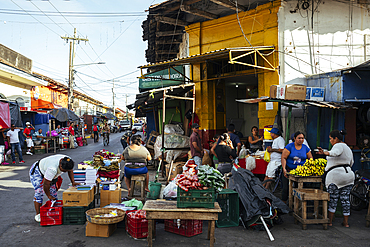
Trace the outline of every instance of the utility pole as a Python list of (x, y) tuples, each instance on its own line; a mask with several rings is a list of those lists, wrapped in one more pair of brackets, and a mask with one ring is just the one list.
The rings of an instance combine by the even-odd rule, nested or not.
[(112, 89), (113, 97), (113, 114), (115, 117), (115, 101), (114, 86), (114, 78), (113, 81), (113, 85)]
[(128, 112), (127, 103), (127, 99), (128, 95), (126, 93), (126, 120), (128, 120)]
[(68, 40), (73, 40), (71, 41), (70, 42), (69, 64), (69, 72), (68, 91), (68, 109), (71, 110), (73, 109), (72, 103), (73, 93), (73, 79), (74, 81), (73, 69), (75, 53), (75, 41), (77, 40), (79, 44), (79, 41), (90, 41), (86, 38), (80, 38), (76, 36), (76, 28), (74, 28), (74, 36), (72, 37), (65, 36), (60, 38), (67, 40), (66, 41), (68, 44)]

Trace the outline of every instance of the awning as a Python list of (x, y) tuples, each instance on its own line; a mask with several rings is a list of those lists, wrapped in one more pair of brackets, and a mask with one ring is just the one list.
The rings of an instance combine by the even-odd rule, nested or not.
[(244, 99), (236, 100), (237, 102), (244, 103), (249, 103), (270, 102), (279, 102), (287, 106), (292, 106), (291, 104), (295, 105), (296, 104), (301, 104), (325, 108), (338, 109), (358, 109), (350, 104), (333, 102), (318, 101), (308, 100), (292, 100), (278, 99), (270, 98), (266, 96), (266, 97), (255, 98), (251, 99)]
[[(193, 83), (188, 83), (190, 84), (185, 84), (177, 86), (166, 87), (166, 88), (155, 89), (139, 94), (136, 95), (136, 100), (134, 104), (134, 108), (136, 108), (136, 111), (142, 112), (146, 112), (145, 108), (151, 107), (155, 104), (160, 102), (163, 98), (164, 94), (166, 95), (166, 98), (181, 99), (187, 100), (193, 99), (188, 97), (184, 97), (185, 94), (191, 90), (192, 90), (195, 84)], [(130, 109), (132, 109), (132, 105), (131, 105), (126, 106)]]
[[(172, 66), (184, 65), (200, 63), (204, 62), (208, 60), (223, 59), (229, 58), (229, 63), (233, 64), (235, 63), (258, 68), (271, 70), (275, 71), (276, 70), (270, 62), (265, 57), (271, 55), (274, 50), (274, 46), (257, 46), (255, 47), (228, 48), (207, 52), (202, 54), (198, 54), (182, 58), (177, 58), (170, 60), (141, 66), (137, 67), (141, 69), (150, 68), (160, 68)], [(262, 58), (269, 66), (258, 65), (256, 61), (260, 59), (254, 59), (255, 64), (250, 64), (242, 62), (239, 59), (249, 55), (252, 55), (256, 58), (258, 56)], [(263, 51), (267, 51), (270, 53), (261, 55)]]
[(61, 122), (72, 121), (78, 121), (80, 118), (72, 111), (66, 108), (62, 108), (58, 109), (54, 109), (49, 113), (59, 121)]
[(32, 86), (47, 86), (49, 82), (42, 80), (41, 80), (27, 73), (20, 70), (4, 64), (0, 62), (0, 82), (13, 86), (24, 88), (31, 89)]

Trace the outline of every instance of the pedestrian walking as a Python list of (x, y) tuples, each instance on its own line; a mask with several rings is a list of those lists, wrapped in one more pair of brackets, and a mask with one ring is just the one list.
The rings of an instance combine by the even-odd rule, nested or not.
[(75, 137), (74, 124), (73, 122), (70, 122), (70, 125), (68, 129), (69, 135), (69, 140), (70, 148), (73, 149), (75, 148), (74, 141), (75, 143), (74, 135)]
[(31, 132), (32, 130), (35, 131), (35, 129), (31, 124), (30, 122), (26, 122), (26, 127), (23, 132), (23, 134), (26, 138), (27, 150), (26, 154), (31, 155), (33, 155), (31, 151), (32, 147), (34, 147), (34, 143), (33, 141)]
[(11, 151), (12, 160), (12, 164), (16, 164), (15, 151), (17, 151), (19, 158), (19, 163), (25, 163), (25, 161), (23, 160), (21, 147), (19, 142), (19, 138), (18, 133), (24, 128), (19, 127), (15, 127), (15, 125), (13, 124), (11, 124), (11, 128), (7, 133), (8, 143), (10, 143), (12, 152)]
[(94, 143), (98, 142), (99, 132), (99, 127), (96, 122), (93, 126)]

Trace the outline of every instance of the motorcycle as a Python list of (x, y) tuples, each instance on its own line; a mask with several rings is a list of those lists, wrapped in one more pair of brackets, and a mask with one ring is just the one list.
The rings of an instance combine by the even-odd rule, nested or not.
[(355, 181), (350, 193), (350, 197), (351, 209), (358, 211), (364, 209), (362, 208), (366, 208), (369, 202), (370, 196), (369, 198), (370, 186), (370, 171), (364, 169), (363, 164), (370, 161), (370, 158), (367, 157), (367, 153), (370, 153), (370, 148), (366, 153), (364, 148), (361, 153), (361, 158), (360, 160), (362, 164), (362, 169), (355, 172)]

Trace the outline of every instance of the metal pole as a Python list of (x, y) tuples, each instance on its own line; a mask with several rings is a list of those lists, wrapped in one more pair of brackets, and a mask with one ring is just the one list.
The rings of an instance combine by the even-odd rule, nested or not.
[(286, 145), (289, 143), (290, 131), (291, 116), (292, 114), (292, 108), (293, 107), (289, 106), (288, 113), (287, 125), (286, 130), (286, 140), (285, 138)]
[(164, 134), (165, 118), (165, 99), (166, 101), (165, 89), (163, 92), (163, 99), (162, 116), (162, 158), (163, 162), (162, 171), (162, 177), (165, 177), (164, 170), (165, 172), (164, 157)]
[[(334, 131), (334, 123), (335, 115), (336, 111), (333, 109), (332, 111), (331, 118), (330, 133), (333, 129)], [(332, 147), (332, 145), (329, 141), (329, 149), (328, 147), (329, 151)]]
[(73, 83), (72, 78), (72, 42), (70, 42), (70, 46), (69, 63), (69, 73), (68, 90), (68, 109), (71, 110), (72, 110), (72, 104), (71, 106), (72, 96), (72, 87)]
[(126, 120), (128, 120), (128, 114), (127, 101), (127, 93), (126, 95)]
[(321, 137), (321, 116), (322, 110), (320, 106), (318, 109), (317, 129), (317, 134), (316, 147), (320, 147)]
[(113, 114), (115, 117), (115, 101), (114, 86), (114, 78), (113, 81), (113, 85), (112, 89), (113, 97)]

